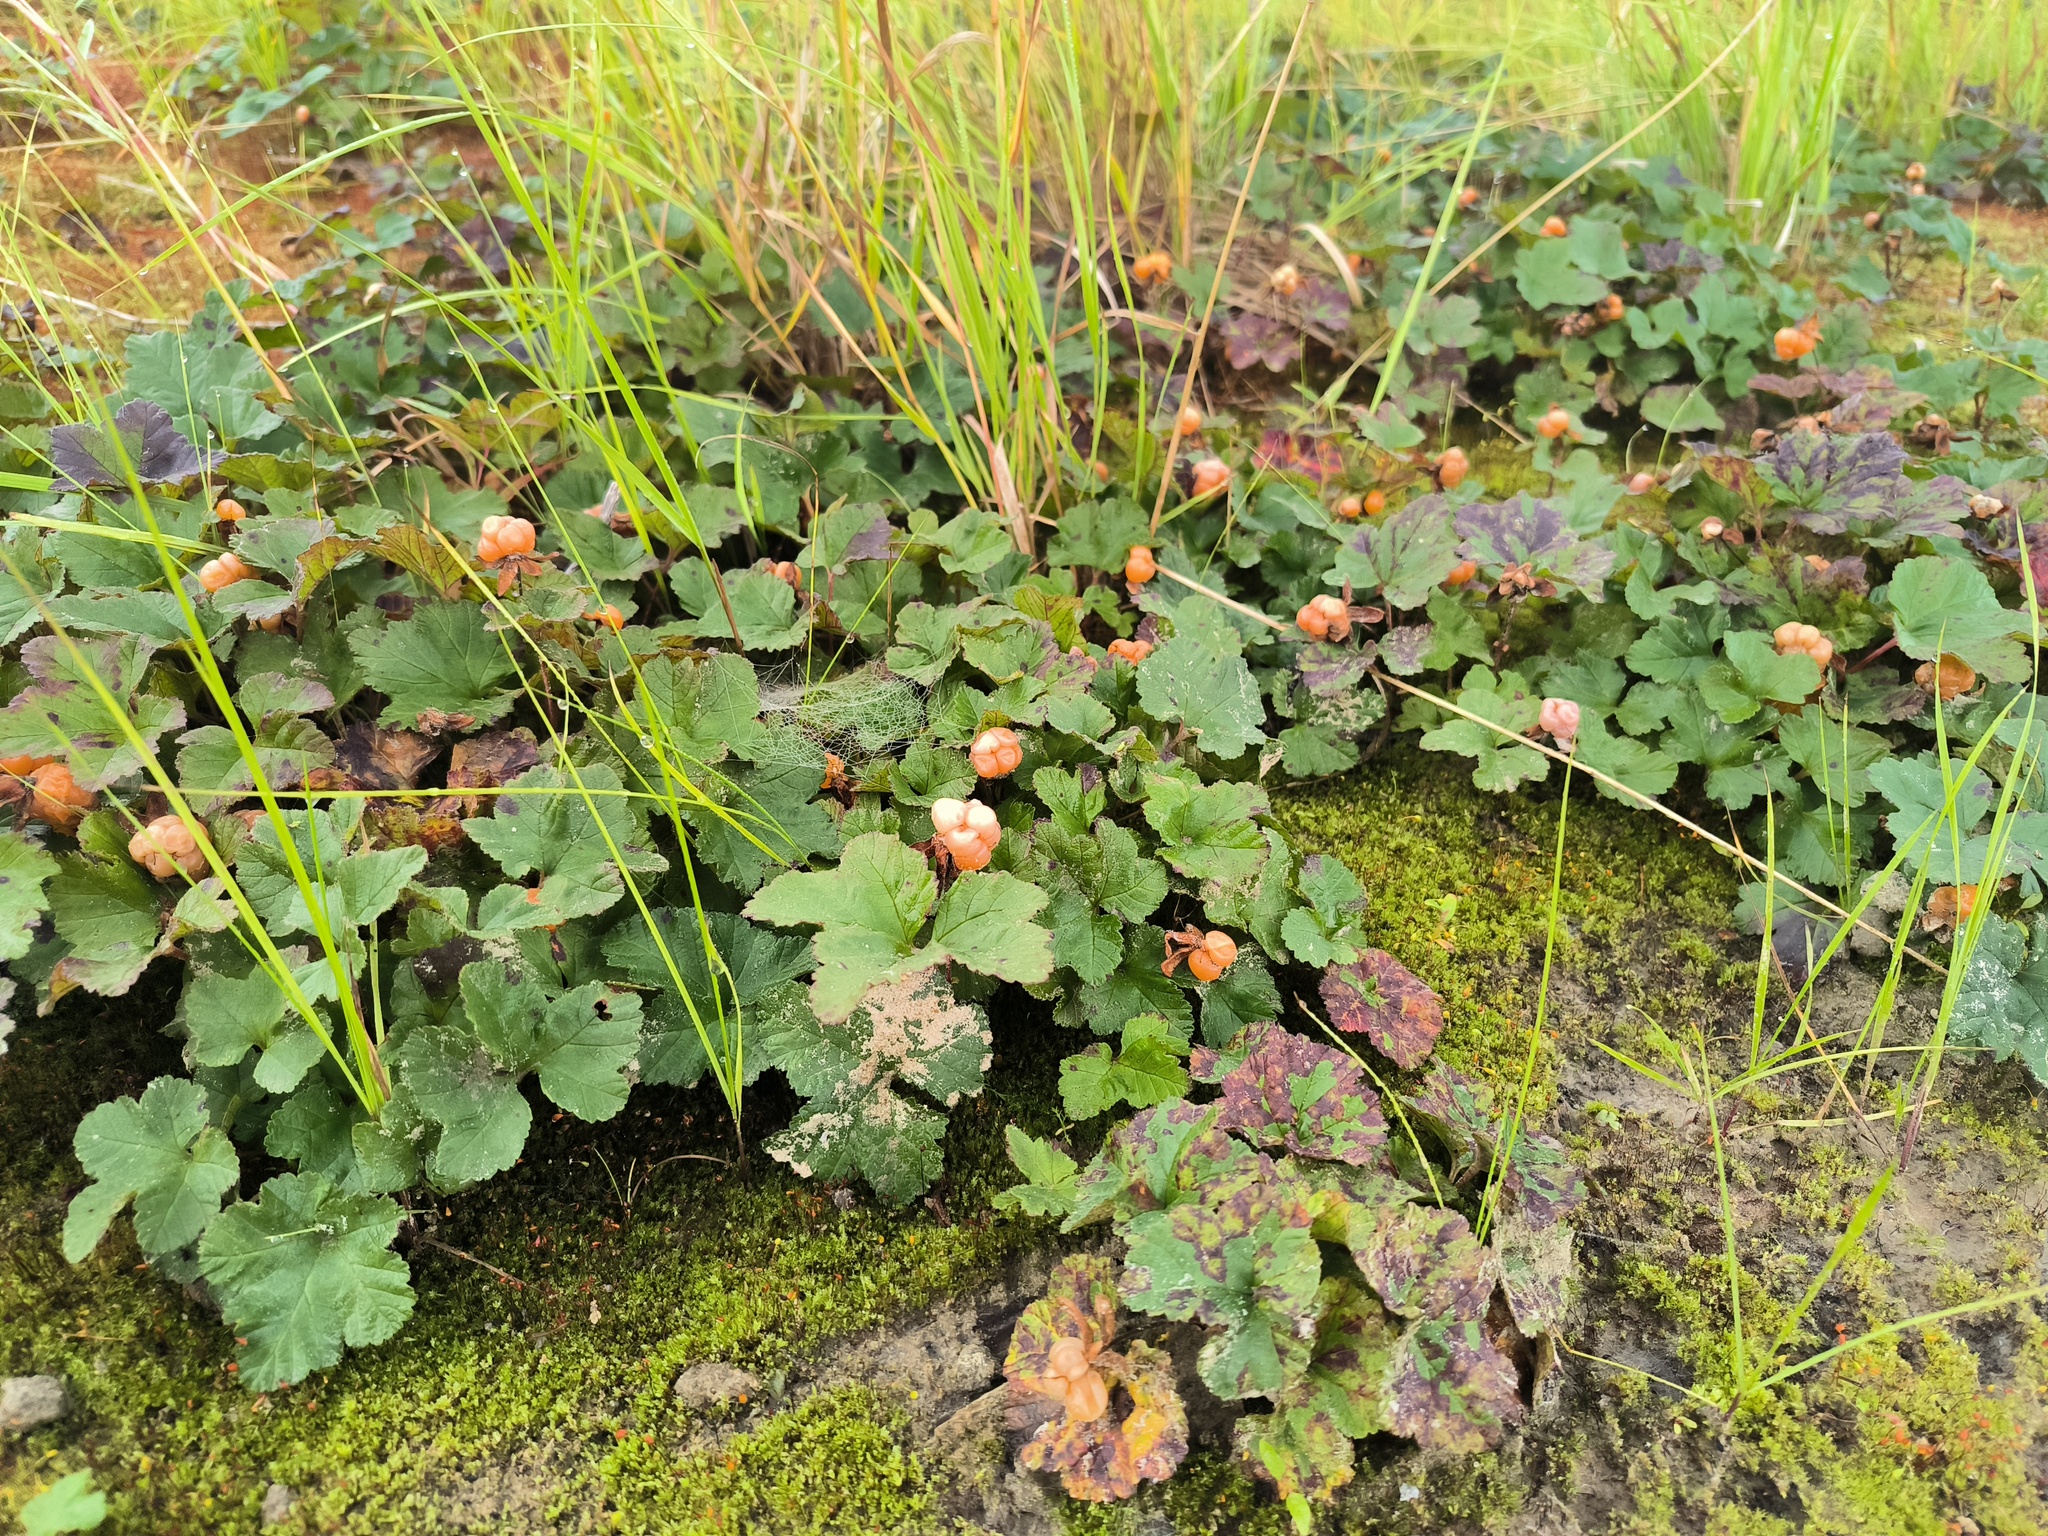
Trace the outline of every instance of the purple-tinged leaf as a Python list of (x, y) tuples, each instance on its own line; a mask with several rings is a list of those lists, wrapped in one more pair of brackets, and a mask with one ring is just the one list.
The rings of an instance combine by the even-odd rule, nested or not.
[(1883, 432), (1894, 420), (1917, 406), (1926, 404), (1929, 398), (1921, 393), (1889, 387), (1856, 391), (1846, 396), (1829, 411), (1832, 429), (1845, 433)]
[(1078, 1177), (1074, 1210), (1062, 1229), (1071, 1231), (1088, 1222), (1106, 1216), (1122, 1219), (1185, 1200), (1196, 1186), (1238, 1162), (1257, 1156), (1215, 1127), (1216, 1106), (1192, 1104), (1183, 1100), (1142, 1111), (1124, 1125)]
[(1301, 647), (1296, 652), (1296, 665), (1303, 685), (1310, 693), (1319, 697), (1334, 697), (1352, 692), (1369, 673), (1372, 651), (1345, 646), (1314, 645)]
[(1424, 1119), (1442, 1140), (1452, 1157), (1451, 1175), (1460, 1181), (1477, 1163), (1481, 1149), (1491, 1146), (1495, 1130), (1491, 1097), (1484, 1085), (1440, 1064), (1431, 1074), (1420, 1091), (1403, 1097), (1410, 1110)]
[(1478, 1320), (1485, 1315), (1495, 1280), (1487, 1249), (1474, 1238), (1463, 1215), (1441, 1207), (1403, 1205), (1385, 1209), (1368, 1234), (1353, 1230), (1349, 1237), (1360, 1271), (1390, 1310), (1408, 1317)]
[(1390, 1429), (1417, 1440), (1426, 1450), (1473, 1455), (1500, 1443), (1505, 1427), (1522, 1413), (1515, 1366), (1486, 1336), (1478, 1322), (1426, 1320), (1415, 1324), (1401, 1339), (1388, 1381), (1387, 1406)]
[(1519, 1214), (1508, 1214), (1495, 1224), (1491, 1239), (1500, 1271), (1501, 1287), (1520, 1333), (1529, 1338), (1561, 1330), (1569, 1300), (1567, 1285), (1573, 1254), (1571, 1228), (1561, 1223), (1542, 1230), (1535, 1229)]
[(1584, 1201), (1585, 1183), (1562, 1145), (1552, 1138), (1523, 1128), (1518, 1133), (1509, 1152), (1508, 1167), (1502, 1182), (1505, 1209), (1519, 1211), (1531, 1228), (1541, 1231), (1558, 1224)]
[(1397, 1339), (1397, 1327), (1371, 1295), (1351, 1280), (1334, 1276), (1323, 1281), (1318, 1292), (1319, 1314), (1312, 1339), (1290, 1343), (1286, 1385), (1273, 1401), (1274, 1412), (1240, 1419), (1235, 1434), (1236, 1447), (1254, 1475), (1274, 1485), (1283, 1498), (1326, 1500), (1353, 1477), (1354, 1440), (1387, 1429), (1383, 1399)]
[(1249, 312), (1234, 312), (1217, 328), (1225, 344), (1226, 357), (1232, 367), (1242, 371), (1261, 363), (1270, 371), (1278, 373), (1292, 367), (1301, 357), (1301, 337), (1295, 328), (1282, 322)]
[(1397, 675), (1412, 675), (1423, 670), (1425, 660), (1435, 645), (1435, 626), (1430, 621), (1389, 630), (1380, 640), (1380, 654), (1388, 669)]
[[(1241, 1059), (1220, 1077), (1222, 1096), (1217, 1129), (1238, 1131), (1261, 1145), (1281, 1145), (1294, 1154), (1360, 1166), (1377, 1163), (1388, 1136), (1377, 1096), (1364, 1082), (1360, 1068), (1343, 1053), (1291, 1033), (1274, 1024), (1254, 1024), (1241, 1037), (1247, 1049)], [(1196, 1050), (1191, 1071), (1207, 1080), (1221, 1063), (1219, 1053), (1203, 1047)]]
[(1390, 955), (1377, 949), (1366, 951), (1355, 963), (1328, 966), (1319, 988), (1334, 1027), (1347, 1032), (1366, 1034), (1375, 1047), (1405, 1069), (1415, 1067), (1429, 1054), (1444, 1024), (1442, 1005), (1435, 992)]
[(1790, 521), (1817, 534), (1841, 534), (1855, 524), (1881, 521), (1890, 513), (1907, 455), (1886, 433), (1835, 435), (1801, 430), (1783, 435), (1771, 453), (1754, 461), (1755, 468), (1780, 504), (1791, 508)]
[(1197, 1320), (1215, 1330), (1199, 1356), (1199, 1370), (1209, 1388), (1225, 1399), (1277, 1395), (1287, 1375), (1283, 1355), (1314, 1320), (1322, 1260), (1312, 1229), (1313, 1215), (1300, 1182), (1282, 1175), (1267, 1158), (1259, 1157), (1200, 1186), (1186, 1204), (1134, 1216), (1126, 1226), (1129, 1247), (1120, 1289), (1132, 1309), (1177, 1320)]
[(112, 435), (90, 422), (55, 427), (50, 432), (50, 459), (60, 473), (53, 488), (70, 492), (94, 486), (128, 487), (131, 477), (145, 486), (177, 483), (196, 476), (225, 457), (221, 452), (209, 452), (204, 463), (193, 444), (176, 428), (169, 414), (153, 401), (135, 400), (121, 407), (112, 420)]
[(1447, 499), (1434, 494), (1416, 498), (1388, 517), (1362, 524), (1338, 549), (1329, 579), (1350, 582), (1356, 596), (1378, 591), (1389, 606), (1398, 609), (1419, 608), (1458, 563), (1458, 529), (1454, 525)]
[(1577, 536), (1570, 527), (1565, 508), (1522, 494), (1507, 503), (1474, 503), (1458, 510), (1455, 526), (1462, 541), (1461, 554), (1477, 562), (1491, 577), (1512, 569), (1579, 590), (1590, 600), (1600, 600), (1601, 585), (1616, 560), (1612, 548)]
[(1749, 380), (1748, 387), (1752, 392), (1766, 393), (1797, 402), (1812, 395), (1833, 393), (1826, 379), (1820, 372), (1802, 371), (1788, 377), (1760, 371)]

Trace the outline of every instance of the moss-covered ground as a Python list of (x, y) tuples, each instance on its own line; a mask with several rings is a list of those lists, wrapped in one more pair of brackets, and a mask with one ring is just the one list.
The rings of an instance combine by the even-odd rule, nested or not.
[[(174, 1065), (175, 1045), (156, 1032), (175, 995), (166, 972), (113, 1006), (70, 1003), (15, 1035), (0, 1080), (0, 1370), (64, 1375), (81, 1404), (67, 1421), (0, 1447), (0, 1532), (24, 1499), (61, 1474), (89, 1467), (111, 1496), (110, 1533), (254, 1531), (270, 1484), (293, 1491), (287, 1530), (390, 1533), (441, 1531), (843, 1532), (951, 1530), (944, 1472), (893, 1401), (861, 1387), (804, 1395), (803, 1364), (831, 1341), (980, 1284), (1020, 1252), (1054, 1240), (1042, 1225), (994, 1213), (989, 1198), (1009, 1180), (1002, 1126), (1058, 1131), (1057, 1061), (1070, 1046), (1028, 1011), (999, 1016), (990, 1091), (956, 1111), (936, 1197), (902, 1214), (817, 1189), (762, 1159), (732, 1170), (724, 1110), (709, 1096), (645, 1089), (607, 1126), (543, 1120), (520, 1167), (484, 1188), (418, 1209), (410, 1252), (419, 1307), (403, 1333), (282, 1395), (250, 1396), (231, 1375), (233, 1341), (202, 1306), (142, 1267), (125, 1237), (73, 1268), (56, 1247), (65, 1202), (80, 1182), (70, 1131), (84, 1111)], [(1553, 1528), (1756, 1536), (1788, 1530), (1939, 1532), (1971, 1507), (1983, 1532), (2040, 1529), (2030, 1461), (2048, 1352), (2030, 1315), (2010, 1310), (1869, 1345), (1722, 1426), (1635, 1374), (1572, 1362), (1563, 1403), (1497, 1454), (1426, 1468), (1395, 1443), (1367, 1442), (1358, 1479), (1326, 1521), (1331, 1530), (1428, 1531)], [(1734, 881), (1719, 858), (1657, 817), (1574, 793), (1548, 1031), (1535, 1040), (1535, 1101), (1591, 1174), (1579, 1346), (1705, 1382), (1723, 1370), (1728, 1311), (1701, 1137), (1584, 1074), (1592, 1034), (1632, 1042), (1647, 1024), (1719, 1019), (1745, 995), (1747, 941), (1724, 929)], [(1443, 1057), (1509, 1088), (1529, 1059), (1559, 806), (1555, 786), (1501, 798), (1476, 793), (1459, 765), (1397, 746), (1347, 779), (1279, 797), (1276, 818), (1300, 848), (1343, 857), (1369, 889), (1372, 938), (1425, 976), (1447, 1001)], [(1989, 1073), (1931, 1117), (1924, 1198), (1964, 1188), (2005, 1249), (1932, 1262), (1952, 1297), (2031, 1280), (2039, 1237), (2020, 1188), (2040, 1159), (2039, 1119), (2012, 1077)], [(1753, 1138), (1742, 1173), (1746, 1319), (1754, 1331), (1798, 1291), (1869, 1170), (1869, 1151), (1820, 1132)], [(1075, 1530), (1279, 1533), (1285, 1516), (1212, 1448), (1136, 1508), (1066, 1511)], [(1820, 1342), (1922, 1309), (1893, 1285), (1894, 1263), (1872, 1250), (1845, 1264), (1808, 1329)], [(711, 1359), (743, 1365), (766, 1386), (731, 1433), (708, 1432), (669, 1393), (678, 1370)], [(791, 1106), (766, 1082), (749, 1105), (749, 1135), (764, 1135)]]

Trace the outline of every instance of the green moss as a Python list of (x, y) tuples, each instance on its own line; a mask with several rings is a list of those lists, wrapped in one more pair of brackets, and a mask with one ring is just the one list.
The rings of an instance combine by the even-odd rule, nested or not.
[[(625, 1441), (672, 1457), (697, 1430), (668, 1392), (677, 1370), (706, 1358), (736, 1361), (770, 1381), (828, 1338), (868, 1327), (988, 1276), (1007, 1256), (1044, 1239), (1042, 1227), (993, 1214), (987, 1195), (1012, 1181), (1001, 1132), (1012, 1118), (1042, 1132), (1056, 1123), (1055, 1065), (1000, 1018), (990, 1092), (955, 1112), (948, 1138), (948, 1176), (935, 1205), (898, 1214), (858, 1198), (843, 1212), (826, 1192), (759, 1158), (750, 1177), (701, 1161), (650, 1162), (730, 1153), (722, 1110), (710, 1095), (643, 1089), (622, 1117), (601, 1127), (543, 1117), (520, 1167), (484, 1187), (421, 1207), (409, 1258), (419, 1299), (414, 1318), (391, 1344), (351, 1355), (287, 1393), (252, 1398), (230, 1373), (234, 1341), (209, 1311), (142, 1268), (124, 1222), (87, 1263), (67, 1266), (56, 1246), (65, 1204), (80, 1182), (69, 1150), (72, 1128), (88, 1108), (176, 1067), (171, 1048), (132, 1020), (168, 1016), (168, 998), (145, 993), (121, 1010), (72, 1004), (20, 1031), (0, 1065), (0, 1142), (14, 1152), (0, 1183), (0, 1371), (54, 1373), (70, 1380), (82, 1408), (0, 1463), (0, 1519), (54, 1476), (89, 1467), (110, 1494), (109, 1534), (220, 1529), (230, 1518), (249, 1527), (271, 1481), (291, 1486), (310, 1529), (398, 1535), (445, 1524), (449, 1506), (498, 1509), (502, 1530), (529, 1530), (547, 1510), (605, 1504), (604, 1458)], [(642, 1515), (646, 1485), (621, 1479), (613, 1506), (626, 1521)], [(759, 1112), (764, 1122), (787, 1111), (764, 1083)], [(245, 1147), (245, 1177), (260, 1176), (261, 1156)]]
[(745, 1531), (752, 1536), (802, 1536), (865, 1532), (911, 1535), (952, 1529), (921, 1464), (901, 1443), (907, 1420), (864, 1388), (814, 1396), (756, 1431), (734, 1437), (723, 1446), (672, 1459), (629, 1440), (612, 1459), (608, 1482), (624, 1513), (612, 1522), (615, 1530), (693, 1536)]
[[(1340, 857), (1367, 888), (1370, 939), (1414, 970), (1444, 998), (1447, 1023), (1436, 1054), (1454, 1066), (1505, 1087), (1518, 1081), (1529, 1046), (1549, 912), (1559, 799), (1553, 786), (1494, 796), (1475, 789), (1463, 761), (1399, 744), (1354, 774), (1275, 796), (1274, 819), (1301, 852)], [(1726, 922), (1736, 885), (1722, 860), (1653, 814), (1575, 791), (1567, 825), (1557, 977), (1567, 974), (1596, 1001), (1633, 1005), (1659, 1021), (1702, 1010), (1708, 969), (1723, 958), (1703, 941), (1644, 953), (1645, 931), (1716, 931)], [(1539, 1041), (1539, 1088), (1555, 1074), (1557, 1040)], [(1561, 1033), (1570, 1013), (1553, 994), (1550, 1029)]]

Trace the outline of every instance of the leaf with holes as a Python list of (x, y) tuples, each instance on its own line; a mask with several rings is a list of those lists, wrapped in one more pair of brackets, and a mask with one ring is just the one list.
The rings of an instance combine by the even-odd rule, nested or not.
[(1368, 1035), (1374, 1046), (1404, 1069), (1416, 1066), (1429, 1054), (1444, 1024), (1442, 1005), (1434, 991), (1383, 950), (1368, 949), (1355, 961), (1329, 965), (1319, 987), (1334, 1028)]

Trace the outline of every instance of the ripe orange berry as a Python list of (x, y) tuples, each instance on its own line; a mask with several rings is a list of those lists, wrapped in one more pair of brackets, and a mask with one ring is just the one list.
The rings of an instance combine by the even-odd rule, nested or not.
[(1571, 416), (1563, 407), (1553, 404), (1549, 409), (1536, 423), (1536, 430), (1543, 438), (1554, 440), (1563, 436), (1571, 427)]
[(1131, 269), (1133, 277), (1140, 283), (1152, 283), (1166, 281), (1172, 276), (1173, 262), (1170, 254), (1161, 249), (1140, 256), (1135, 260)]
[(308, 124), (312, 118), (312, 112), (309, 106), (302, 103), (294, 108), (294, 119), (301, 126)]
[(233, 498), (223, 497), (216, 502), (214, 512), (217, 520), (224, 522), (235, 522), (245, 519), (248, 515), (245, 507)]
[(624, 628), (625, 616), (616, 605), (605, 603), (595, 607), (586, 614), (587, 618), (610, 628), (616, 632)]
[(1604, 324), (1620, 321), (1625, 313), (1625, 303), (1619, 295), (1611, 292), (1601, 298), (1595, 306), (1596, 317)]
[(1469, 460), (1463, 449), (1455, 446), (1449, 448), (1437, 459), (1435, 467), (1438, 484), (1442, 489), (1451, 490), (1459, 486), (1469, 473)]
[(1111, 472), (1107, 464), (1099, 460), (1092, 463), (1092, 471), (1098, 482), (1107, 483), (1111, 477)]
[(130, 838), (128, 849), (131, 859), (146, 868), (159, 880), (169, 880), (181, 871), (190, 878), (199, 878), (207, 868), (206, 859), (191, 828), (177, 815), (166, 815), (154, 819)]
[(1126, 580), (1133, 585), (1141, 585), (1152, 580), (1157, 574), (1156, 560), (1150, 548), (1140, 545), (1130, 546), (1124, 571)]
[(1815, 343), (1812, 337), (1795, 327), (1783, 327), (1775, 333), (1773, 344), (1775, 354), (1780, 361), (1791, 362), (1804, 357), (1814, 349)]
[(29, 812), (30, 817), (44, 822), (56, 830), (67, 833), (74, 830), (85, 812), (94, 802), (94, 795), (78, 786), (67, 764), (53, 760), (36, 769), (30, 776), (33, 787)]
[(1457, 563), (1446, 576), (1443, 584), (1446, 588), (1461, 586), (1473, 580), (1479, 571), (1475, 561), (1467, 559)]
[(1190, 972), (1203, 982), (1214, 982), (1237, 959), (1237, 947), (1230, 935), (1219, 930), (1211, 930), (1205, 935), (1202, 946), (1191, 951), (1187, 957)]
[(1193, 466), (1192, 495), (1195, 499), (1203, 498), (1228, 487), (1232, 478), (1231, 467), (1218, 457), (1197, 461)]
[(1373, 489), (1367, 493), (1364, 499), (1364, 511), (1369, 515), (1376, 516), (1384, 512), (1386, 505), (1386, 497), (1384, 491), (1377, 489)]
[(1000, 840), (1001, 830), (994, 812), (978, 801), (943, 798), (932, 804), (931, 813), (936, 838), (962, 870), (977, 870), (986, 866)]
[(1364, 512), (1364, 502), (1357, 495), (1347, 495), (1337, 502), (1334, 509), (1335, 515), (1342, 519), (1351, 520), (1358, 518)]
[(285, 621), (285, 614), (276, 614), (255, 620), (256, 627), (266, 633), (277, 634), (282, 632)]
[(1184, 404), (1178, 411), (1176, 419), (1177, 430), (1183, 437), (1195, 435), (1201, 431), (1204, 419), (1200, 410), (1191, 404)]
[(218, 592), (239, 581), (253, 577), (256, 573), (235, 553), (231, 551), (204, 563), (197, 574), (200, 584), (207, 592)]
[(1936, 661), (1924, 663), (1915, 671), (1914, 683), (1925, 692), (1937, 695), (1945, 704), (1976, 687), (1977, 679), (1974, 669), (1957, 656), (1944, 654)]
[(1554, 214), (1546, 218), (1541, 228), (1540, 232), (1543, 237), (1552, 238), (1565, 236), (1568, 232), (1567, 222), (1560, 216)]
[(1080, 1423), (1091, 1422), (1099, 1418), (1107, 1411), (1109, 1394), (1107, 1384), (1099, 1372), (1091, 1368), (1068, 1385), (1065, 1398), (1069, 1420)]
[(1023, 754), (1020, 740), (1014, 731), (1005, 727), (995, 727), (981, 733), (970, 746), (970, 759), (979, 777), (989, 779), (1006, 777), (1014, 773), (1021, 764)]
[(44, 765), (58, 761), (57, 757), (30, 754), (0, 758), (0, 772), (18, 778), (25, 778)]
[(535, 547), (537, 529), (532, 523), (524, 519), (510, 516), (494, 516), (484, 518), (477, 547), (478, 558), (488, 565), (511, 556), (530, 554)]
[(1875, 230), (1880, 226), (1883, 215), (1881, 210), (1870, 210), (1863, 215), (1863, 222), (1866, 229)]
[(1915, 161), (1908, 164), (1904, 172), (1904, 179), (1909, 182), (1923, 182), (1926, 174), (1924, 163)]
[(1325, 594), (1312, 599), (1297, 611), (1297, 626), (1303, 633), (1316, 640), (1343, 640), (1349, 634), (1349, 613), (1341, 598)]
[(1111, 657), (1136, 665), (1140, 663), (1150, 654), (1153, 647), (1151, 642), (1134, 639), (1115, 639), (1110, 641), (1106, 649)]
[(1775, 647), (1781, 656), (1797, 653), (1809, 655), (1824, 670), (1831, 662), (1834, 652), (1833, 643), (1815, 626), (1794, 621), (1779, 625), (1773, 635)]
[(1472, 186), (1466, 186), (1459, 193), (1458, 202), (1459, 208), (1468, 210), (1477, 206), (1481, 199), (1481, 195), (1478, 189)]

